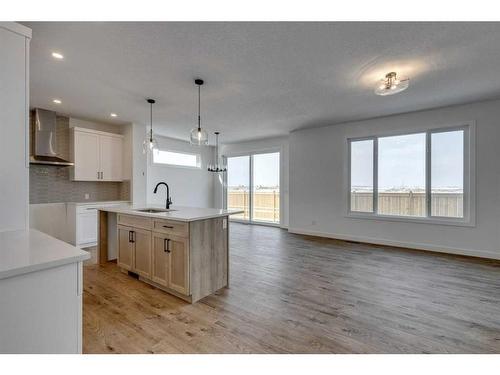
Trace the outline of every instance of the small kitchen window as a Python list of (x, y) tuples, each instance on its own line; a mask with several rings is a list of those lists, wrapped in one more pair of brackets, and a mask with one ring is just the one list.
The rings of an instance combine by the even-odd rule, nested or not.
[(187, 153), (181, 152), (164, 150), (158, 149), (153, 149), (153, 164), (173, 166), (177, 167), (194, 168), (201, 168), (201, 156), (198, 154)]

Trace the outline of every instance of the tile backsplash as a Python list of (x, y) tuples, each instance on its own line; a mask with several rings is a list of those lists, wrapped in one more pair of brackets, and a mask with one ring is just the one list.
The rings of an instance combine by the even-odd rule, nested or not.
[(61, 167), (38, 165), (31, 164), (29, 173), (30, 197), (30, 204), (43, 203), (68, 202), (81, 202), (86, 201), (85, 194), (89, 194), (89, 201), (122, 200), (129, 200), (129, 182), (111, 182), (71, 181), (69, 178), (69, 168), (65, 167)]
[[(70, 167), (61, 167), (31, 164), (29, 174), (29, 186), (30, 204), (45, 203), (120, 200), (129, 200), (130, 194), (130, 185), (129, 181), (120, 182), (72, 181), (69, 178)], [(57, 116), (57, 154), (64, 159), (69, 159), (69, 118), (62, 116)], [(85, 194), (89, 194), (89, 198), (85, 200)]]

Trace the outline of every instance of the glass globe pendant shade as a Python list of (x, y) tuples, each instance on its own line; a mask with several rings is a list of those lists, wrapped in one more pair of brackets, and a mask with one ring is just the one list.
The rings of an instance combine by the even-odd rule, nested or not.
[(144, 140), (143, 143), (143, 154), (147, 154), (148, 152), (152, 153), (154, 149), (158, 149), (158, 145), (156, 139), (148, 135)]
[(190, 142), (192, 145), (203, 146), (208, 145), (208, 135), (206, 131), (204, 129), (200, 128), (195, 128), (191, 130), (190, 135)]

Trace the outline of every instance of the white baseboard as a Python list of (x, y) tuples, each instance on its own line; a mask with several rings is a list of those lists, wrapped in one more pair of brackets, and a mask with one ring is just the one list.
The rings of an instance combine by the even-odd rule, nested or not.
[(417, 243), (396, 241), (392, 240), (367, 237), (338, 234), (304, 230), (296, 228), (289, 228), (287, 232), (298, 234), (328, 238), (348, 241), (352, 241), (365, 243), (398, 247), (436, 252), (477, 257), (500, 260), (500, 249), (498, 253), (489, 251), (485, 251), (459, 248), (438, 246), (424, 243)]

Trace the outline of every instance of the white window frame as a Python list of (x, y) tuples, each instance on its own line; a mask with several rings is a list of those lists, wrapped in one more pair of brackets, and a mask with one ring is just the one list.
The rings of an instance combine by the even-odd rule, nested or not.
[(154, 149), (151, 154), (150, 159), (151, 165), (155, 166), (168, 167), (187, 169), (192, 169), (197, 170), (201, 169), (202, 165), (201, 155), (196, 153), (192, 153), (188, 152), (175, 150), (171, 149), (157, 148), (156, 150), (165, 152), (169, 152), (179, 154), (185, 155), (196, 156), (196, 161), (197, 165), (195, 166), (189, 166), (176, 164), (166, 163), (159, 163), (154, 161)]
[[(448, 225), (465, 226), (474, 227), (476, 223), (475, 202), (475, 121), (468, 121), (459, 124), (429, 127), (423, 128), (405, 132), (388, 132), (375, 135), (358, 137), (346, 137), (347, 163), (346, 196), (347, 196), (347, 209), (346, 217), (357, 219), (365, 219), (391, 221), (419, 223)], [(390, 215), (382, 215), (377, 213), (378, 209), (378, 139), (393, 136), (401, 136), (421, 133), (426, 133), (426, 179), (425, 183), (426, 195), (426, 217), (421, 217)], [(464, 205), (463, 210), (464, 214), (463, 218), (431, 216), (431, 138), (432, 134), (453, 131), (464, 130), (464, 138), (463, 203)], [(373, 212), (365, 212), (351, 211), (351, 143), (364, 140), (373, 140)]]
[[(276, 147), (264, 148), (250, 151), (240, 152), (235, 152), (227, 153), (222, 156), (225, 164), (227, 165), (227, 158), (243, 156), (249, 156), (249, 220), (230, 218), (231, 221), (247, 224), (267, 226), (282, 227), (284, 222), (284, 193), (283, 189), (284, 183), (284, 178), (282, 168), (284, 160), (284, 150), (282, 146), (280, 147)], [(254, 168), (253, 163), (253, 156), (260, 154), (267, 154), (270, 153), (279, 153), (279, 159), (280, 163), (279, 168), (280, 198), (280, 219), (279, 223), (253, 220), (253, 175)], [(227, 204), (227, 173), (224, 173), (223, 180), (223, 189), (222, 193), (223, 209), (228, 209)]]

